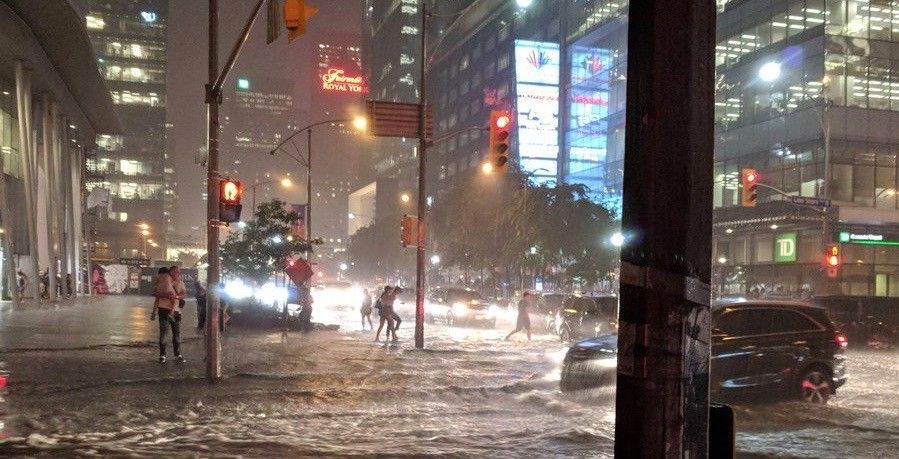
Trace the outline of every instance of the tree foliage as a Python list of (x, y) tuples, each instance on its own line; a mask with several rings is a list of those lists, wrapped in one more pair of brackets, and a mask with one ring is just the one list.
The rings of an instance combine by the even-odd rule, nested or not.
[[(576, 282), (589, 285), (603, 278), (615, 265), (617, 250), (605, 241), (619, 226), (607, 209), (588, 198), (586, 186), (576, 184), (536, 185), (526, 175), (510, 174), (503, 176), (474, 176), (461, 179), (461, 185), (436, 198), (427, 220), (429, 253), (440, 254), (442, 267), (455, 267), (464, 272), (483, 272), (494, 278), (514, 279), (525, 273), (546, 278), (553, 278), (559, 283)], [(405, 267), (414, 267), (414, 251), (399, 248), (399, 215), (360, 230), (350, 241), (348, 251), (357, 268), (384, 275)]]
[(231, 233), (221, 247), (222, 266), (224, 274), (257, 284), (262, 284), (269, 280), (275, 273), (284, 269), (289, 258), (311, 249), (311, 242), (294, 237), (294, 226), (300, 222), (301, 217), (295, 212), (287, 209), (286, 204), (278, 199), (259, 205), (252, 220), (242, 229)]

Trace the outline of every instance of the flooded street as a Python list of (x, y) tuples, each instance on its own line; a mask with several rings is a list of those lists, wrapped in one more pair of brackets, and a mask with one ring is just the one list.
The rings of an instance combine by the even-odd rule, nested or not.
[[(529, 344), (522, 335), (508, 342), (502, 340), (506, 330), (453, 329), (438, 325), (427, 328), (427, 351), (413, 350), (410, 325), (404, 324), (398, 345), (375, 344), (371, 333), (358, 331), (355, 314), (347, 317), (339, 332), (290, 333), (232, 330), (225, 339), (224, 381), (212, 387), (203, 379), (202, 341), (188, 325), (184, 333), (186, 364), (155, 362), (155, 323), (146, 321), (146, 299), (133, 297), (92, 300), (88, 304), (41, 312), (5, 310), (1, 315), (5, 349), (0, 355), (11, 375), (1, 455), (46, 456), (76, 455), (197, 456), (334, 456), (577, 457), (611, 457), (614, 428), (614, 391), (610, 387), (564, 396), (558, 389), (558, 373), (564, 347), (549, 335), (539, 335)], [(851, 379), (827, 407), (816, 407), (794, 402), (737, 407), (738, 447), (747, 454), (811, 457), (890, 457), (899, 441), (899, 409), (890, 396), (898, 391), (899, 362), (894, 353), (850, 352)], [(66, 326), (73, 332), (56, 335)], [(83, 326), (82, 320), (101, 325)], [(37, 334), (35, 327), (49, 327)]]

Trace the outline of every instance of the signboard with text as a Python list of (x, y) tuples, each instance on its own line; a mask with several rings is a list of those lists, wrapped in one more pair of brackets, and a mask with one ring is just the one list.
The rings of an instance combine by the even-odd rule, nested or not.
[(788, 232), (786, 233), (776, 234), (774, 242), (774, 261), (777, 263), (797, 262), (797, 232)]

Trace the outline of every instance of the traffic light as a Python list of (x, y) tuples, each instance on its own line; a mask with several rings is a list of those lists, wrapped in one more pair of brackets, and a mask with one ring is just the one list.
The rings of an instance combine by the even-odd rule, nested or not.
[(418, 244), (418, 218), (410, 215), (403, 215), (401, 223), (401, 242), (404, 247), (416, 247)]
[(500, 172), (506, 172), (509, 164), (510, 144), (510, 137), (512, 126), (512, 117), (510, 111), (499, 110), (491, 111), (489, 131), (489, 147), (487, 163), (482, 169), (485, 173)]
[(843, 262), (841, 252), (841, 246), (838, 244), (827, 244), (826, 247), (824, 259), (824, 267), (826, 268), (828, 277), (833, 278), (838, 277), (839, 269), (841, 267)]
[(243, 189), (240, 182), (232, 179), (223, 179), (220, 184), (219, 221), (225, 223), (232, 223), (240, 220), (242, 206), (240, 202)]
[(755, 207), (757, 203), (757, 192), (759, 176), (755, 169), (745, 168), (741, 172), (741, 182), (742, 186), (741, 195), (741, 205), (744, 207)]
[(318, 9), (312, 6), (306, 5), (305, 0), (284, 0), (283, 14), (285, 27), (288, 31), (288, 41), (291, 42), (305, 34), (306, 30), (306, 21), (317, 13)]

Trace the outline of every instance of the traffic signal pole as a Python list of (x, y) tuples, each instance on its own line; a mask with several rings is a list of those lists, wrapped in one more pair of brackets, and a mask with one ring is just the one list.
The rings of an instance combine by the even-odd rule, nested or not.
[(417, 203), (418, 221), (418, 237), (416, 253), (416, 298), (415, 331), (414, 336), (415, 348), (424, 349), (424, 301), (426, 284), (425, 280), (426, 258), (425, 216), (426, 210), (426, 153), (427, 147), (426, 130), (426, 105), (427, 101), (426, 92), (427, 38), (428, 13), (426, 0), (422, 0), (420, 4), (421, 16), (421, 40), (419, 94), (419, 126), (418, 171), (418, 199)]
[(249, 35), (250, 31), (264, 4), (264, 0), (259, 0), (236, 42), (220, 74), (218, 66), (218, 0), (209, 0), (208, 7), (208, 82), (205, 88), (205, 102), (207, 106), (207, 149), (208, 153), (207, 168), (207, 254), (208, 261), (207, 282), (206, 348), (206, 375), (211, 383), (221, 378), (221, 347), (219, 329), (220, 300), (219, 295), (220, 274), (221, 270), (219, 231), (220, 180), (219, 169), (219, 133), (220, 129), (219, 110), (222, 100), (222, 86)]
[(708, 457), (710, 322), (710, 302), (712, 219), (715, 2), (708, 0), (649, 0), (631, 3), (629, 11), (626, 128), (622, 228), (626, 238), (621, 257), (615, 444), (615, 457)]

